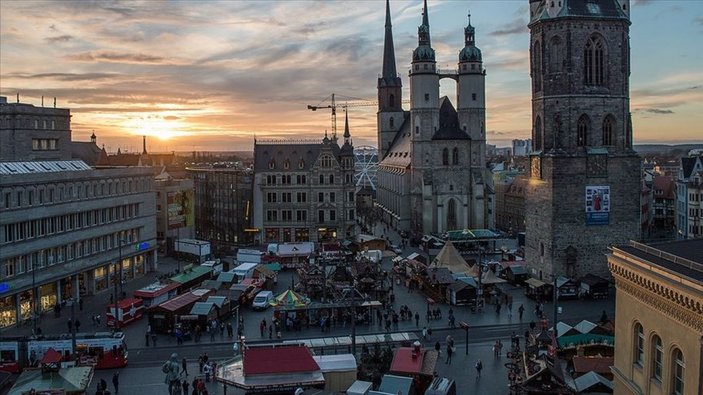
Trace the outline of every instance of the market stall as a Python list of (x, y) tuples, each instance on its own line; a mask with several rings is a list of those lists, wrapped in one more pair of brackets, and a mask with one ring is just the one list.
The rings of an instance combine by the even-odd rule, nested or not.
[(133, 294), (135, 298), (143, 299), (143, 305), (147, 308), (153, 305), (157, 305), (170, 299), (177, 295), (177, 290), (180, 284), (178, 283), (166, 283), (156, 282), (134, 292)]
[(579, 279), (580, 287), (580, 292), (583, 297), (591, 298), (596, 299), (607, 298), (609, 293), (609, 282), (602, 278), (595, 275), (589, 273)]
[(41, 369), (25, 369), (17, 379), (10, 390), (9, 394), (45, 394), (78, 395), (87, 394), (89, 386), (93, 377), (94, 369), (88, 366), (60, 368), (62, 357), (58, 352), (51, 348), (43, 355), (41, 362)]
[(416, 392), (423, 395), (426, 389), (432, 381), (436, 368), (437, 361), (439, 356), (437, 351), (433, 349), (423, 349), (418, 340), (410, 347), (401, 347), (395, 350), (393, 359), (389, 373), (413, 378), (416, 385)]
[(184, 294), (162, 303), (157, 306), (152, 306), (148, 311), (149, 324), (155, 333), (170, 334), (175, 328), (176, 323), (179, 321), (179, 316), (189, 315), (194, 304), (204, 299), (203, 293), (188, 292)]
[(553, 296), (553, 286), (540, 280), (534, 278), (530, 278), (525, 281), (526, 286), (525, 293), (527, 297), (537, 300), (552, 300)]
[(176, 283), (180, 284), (177, 289), (179, 294), (184, 293), (196, 287), (204, 281), (210, 279), (214, 268), (207, 266), (202, 266), (186, 265), (183, 269), (182, 273), (170, 278), (170, 281)]
[(331, 392), (341, 392), (345, 390), (356, 381), (357, 373), (357, 361), (353, 354), (342, 354), (338, 355), (314, 355), (313, 358), (320, 368), (323, 374), (325, 381), (325, 390)]
[(574, 299), (578, 297), (579, 293), (579, 287), (576, 281), (570, 279), (562, 276), (556, 278), (557, 294), (559, 299), (565, 299), (570, 298)]

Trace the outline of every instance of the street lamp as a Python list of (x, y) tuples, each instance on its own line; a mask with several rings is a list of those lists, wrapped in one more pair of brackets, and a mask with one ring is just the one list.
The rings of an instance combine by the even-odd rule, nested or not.
[[(125, 240), (121, 238), (118, 241), (119, 261), (115, 264), (113, 274), (115, 283), (114, 290), (114, 307), (113, 314), (115, 332), (119, 330), (118, 309), (118, 282), (119, 284), (120, 292), (124, 292), (122, 290), (122, 246)], [(118, 274), (118, 266), (119, 268), (119, 277)]]
[(483, 291), (481, 282), (483, 269), (481, 256), (482, 250), (481, 246), (479, 244), (478, 249), (478, 259), (477, 263), (478, 267), (478, 285), (476, 301), (476, 311), (478, 312), (480, 308), (480, 304), (481, 300), (483, 297)]

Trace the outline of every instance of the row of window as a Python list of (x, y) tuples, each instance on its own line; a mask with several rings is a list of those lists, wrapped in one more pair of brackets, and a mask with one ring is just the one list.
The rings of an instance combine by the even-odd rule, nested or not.
[[(636, 323), (634, 327), (634, 348), (633, 363), (642, 369), (647, 368), (647, 376), (652, 379), (663, 384), (664, 372), (664, 349), (662, 340), (655, 332), (650, 338), (648, 354), (652, 361), (646, 367), (647, 344), (643, 327), (640, 323)], [(678, 348), (674, 348), (670, 353), (670, 361), (669, 382), (671, 389), (667, 393), (678, 395), (684, 395), (685, 362), (682, 351)]]
[(58, 139), (32, 139), (32, 150), (37, 151), (53, 151), (58, 150)]
[[(280, 175), (280, 184), (285, 185), (293, 185), (292, 180), (293, 180), (292, 175)], [(266, 185), (276, 185), (278, 182), (279, 176), (275, 175), (266, 175)], [(307, 176), (303, 174), (295, 175), (295, 179), (296, 183), (294, 184), (303, 185), (307, 185)]]
[[(458, 165), (459, 163), (459, 151), (457, 147), (454, 147), (452, 151), (452, 155), (451, 162), (452, 165)], [(448, 148), (444, 148), (442, 152), (442, 164), (446, 166), (450, 164), (449, 155), (449, 150)]]
[(66, 121), (62, 119), (57, 120), (47, 119), (13, 117), (7, 116), (0, 119), (0, 127), (12, 129), (19, 128), (27, 129), (31, 128), (38, 129), (49, 129), (54, 130), (58, 127), (60, 128), (69, 129)]
[[(307, 210), (266, 210), (266, 220), (269, 222), (274, 222), (278, 221), (287, 222), (307, 222)], [(318, 210), (318, 223), (325, 223), (326, 221), (333, 222), (337, 220), (337, 210)], [(350, 209), (347, 213), (347, 220), (354, 220), (354, 209)]]
[(17, 187), (4, 189), (2, 195), (4, 199), (1, 207), (8, 209), (21, 207), (56, 203), (98, 197), (102, 196), (138, 192), (150, 191), (152, 187), (152, 180), (145, 177), (134, 179), (100, 180), (62, 184), (44, 184), (39, 186)]
[(4, 236), (1, 243), (16, 242), (70, 231), (125, 220), (139, 216), (139, 204), (136, 203), (108, 208), (98, 209), (21, 222), (4, 225)]
[[(596, 145), (594, 141), (592, 141), (590, 136), (591, 123), (590, 118), (584, 114), (577, 120), (577, 146), (582, 147)], [(612, 114), (608, 114), (604, 119), (601, 126), (601, 146), (614, 146), (616, 142), (615, 137), (615, 127), (616, 123), (615, 118)], [(535, 150), (543, 150), (543, 129), (541, 117), (538, 115), (535, 120), (534, 131), (534, 146)]]
[(52, 248), (44, 249), (28, 254), (7, 259), (2, 264), (2, 270), (0, 273), (3, 279), (12, 277), (47, 267), (96, 254), (108, 250), (119, 248), (120, 239), (124, 244), (139, 240), (139, 229), (132, 229), (74, 242), (65, 245)]

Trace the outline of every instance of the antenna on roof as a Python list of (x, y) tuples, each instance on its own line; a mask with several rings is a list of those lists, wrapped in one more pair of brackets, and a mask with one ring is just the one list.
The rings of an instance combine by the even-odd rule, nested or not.
[(56, 97), (54, 97), (53, 100), (53, 107), (56, 108)]
[(16, 95), (17, 99), (16, 100), (18, 104), (20, 101), (20, 95), (18, 91)]
[(42, 94), (41, 99), (41, 106), (44, 107), (44, 97)]

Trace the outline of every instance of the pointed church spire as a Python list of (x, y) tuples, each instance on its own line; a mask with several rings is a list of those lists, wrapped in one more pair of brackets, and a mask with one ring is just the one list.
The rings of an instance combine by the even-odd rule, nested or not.
[(430, 46), (431, 44), (428, 13), (427, 0), (424, 0), (423, 14), (422, 25), (418, 29), (419, 45), (425, 45)]
[(393, 79), (397, 77), (396, 63), (395, 59), (393, 38), (392, 31), (391, 17), (389, 0), (386, 0), (386, 12), (385, 33), (382, 76), (387, 82), (393, 81)]
[(343, 134), (345, 144), (348, 144), (349, 142), (350, 135), (349, 124), (348, 115), (348, 111), (345, 111), (345, 119), (344, 136)]

